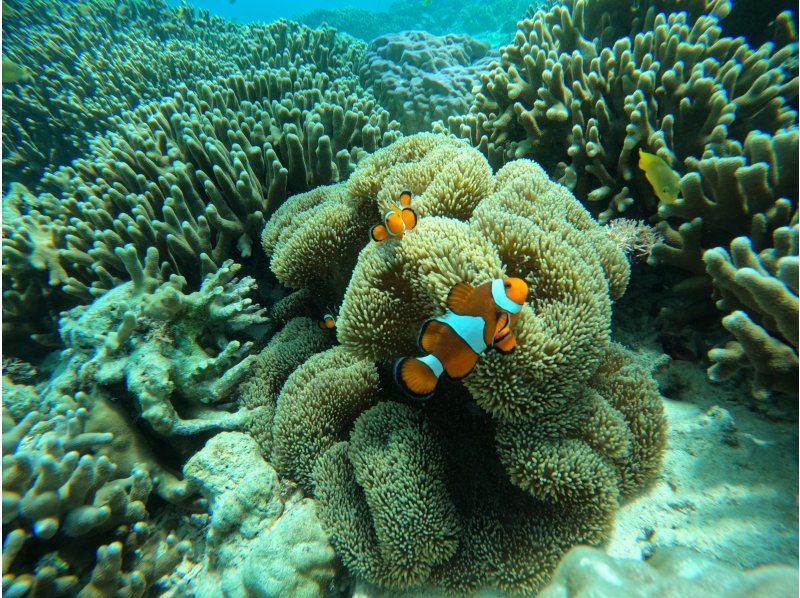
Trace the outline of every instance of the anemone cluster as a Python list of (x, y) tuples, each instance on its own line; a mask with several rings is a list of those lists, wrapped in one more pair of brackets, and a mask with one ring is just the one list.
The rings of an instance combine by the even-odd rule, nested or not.
[[(253, 422), (255, 428), (271, 428), (262, 449), (280, 472), (317, 497), (321, 518), (346, 566), (360, 577), (390, 588), (439, 587), (462, 593), (489, 586), (515, 591), (533, 591), (544, 582), (562, 553), (574, 544), (603, 542), (621, 498), (638, 491), (658, 469), (666, 431), (659, 393), (648, 369), (631, 353), (610, 341), (611, 301), (624, 293), (629, 277), (629, 260), (565, 188), (550, 181), (542, 169), (530, 160), (513, 161), (493, 176), (485, 158), (465, 144), (443, 136), (419, 134), (398, 141), (364, 160), (347, 182), (295, 196), (281, 206), (264, 231), (263, 241), (277, 277), (290, 287), (315, 287), (344, 295), (335, 330), (340, 345), (312, 355), (287, 377), (279, 393), (268, 391), (262, 402), (270, 405), (268, 416)], [(501, 275), (524, 278), (532, 289), (515, 328), (520, 347), (511, 354), (488, 353), (462, 385), (451, 385), (430, 407), (411, 406), (381, 381), (385, 363), (416, 351), (416, 332), (425, 319), (443, 311), (450, 287), (461, 280), (477, 285)], [(400, 240), (369, 241), (366, 233), (352, 241), (344, 232), (350, 228), (364, 231), (403, 188), (412, 192), (420, 223)], [(250, 405), (265, 391), (251, 386), (246, 396)], [(313, 346), (313, 328), (306, 327), (304, 348)], [(334, 230), (312, 225), (321, 218)], [(326, 273), (337, 273), (323, 286)], [(349, 278), (344, 289), (337, 282)]]

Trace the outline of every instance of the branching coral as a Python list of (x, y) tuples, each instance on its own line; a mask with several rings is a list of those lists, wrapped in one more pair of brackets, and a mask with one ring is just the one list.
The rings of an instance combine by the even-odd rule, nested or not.
[[(770, 135), (755, 131), (748, 134), (744, 144), (744, 155), (721, 158), (712, 157), (689, 161), (694, 169), (681, 180), (681, 197), (674, 202), (660, 207), (658, 215), (668, 221), (662, 226), (665, 233), (665, 242), (655, 245), (650, 262), (676, 267), (693, 275), (683, 286), (699, 286), (706, 282), (703, 250), (728, 245), (735, 237), (747, 235), (758, 252), (770, 246), (773, 232), (780, 227), (790, 225), (797, 216), (798, 160), (798, 129), (794, 127)], [(684, 222), (677, 229), (672, 223)]]
[[(421, 135), (405, 138), (364, 161), (337, 193), (390, 200), (404, 182), (419, 199), (420, 223), (400, 239), (371, 242), (359, 253), (336, 324), (340, 346), (313, 357), (291, 374), (280, 394), (273, 429), (273, 456), (282, 472), (315, 492), (320, 501), (320, 514), (344, 563), (357, 575), (391, 588), (439, 586), (454, 592), (469, 592), (488, 585), (511, 591), (533, 591), (545, 581), (561, 555), (575, 543), (599, 543), (606, 537), (620, 498), (635, 492), (658, 470), (664, 439), (663, 410), (651, 372), (624, 349), (609, 343), (611, 300), (625, 292), (629, 273), (628, 259), (566, 189), (550, 181), (539, 166), (527, 160), (510, 162), (494, 176), (486, 169), (464, 169), (479, 153), (446, 137)], [(502, 274), (527, 279), (531, 292), (514, 328), (519, 347), (507, 356), (488, 351), (462, 384), (447, 384), (424, 409), (402, 405), (373, 364), (417, 352), (416, 335), (423, 320), (443, 312), (449, 291), (459, 281), (478, 285)], [(307, 249), (315, 247), (315, 230), (289, 226), (284, 243), (298, 235)], [(326, 263), (330, 256), (309, 251), (304, 254)], [(449, 201), (455, 193), (466, 197), (461, 202)]]
[(35, 185), (45, 170), (53, 170), (86, 152), (91, 137), (108, 129), (115, 116), (140, 104), (169, 95), (181, 84), (195, 91), (208, 79), (245, 69), (313, 64), (320, 71), (336, 76), (353, 67), (363, 53), (363, 44), (346, 43), (331, 29), (313, 30), (287, 22), (242, 26), (209, 15), (207, 11), (168, 7), (167, 3), (128, 0), (122, 5), (99, 1), (64, 4), (48, 0), (33, 10), (22, 1), (7, 2), (3, 26), (5, 55), (37, 74), (32, 80), (3, 86), (3, 111), (4, 178)]
[[(158, 275), (156, 250), (152, 247), (142, 265), (131, 246), (117, 250), (129, 269), (133, 280), (115, 288), (90, 306), (74, 308), (61, 319), (61, 335), (67, 348), (61, 354), (63, 365), (48, 387), (48, 400), (55, 405), (71, 401), (89, 409), (88, 430), (114, 433), (108, 450), (122, 471), (129, 472), (147, 462), (158, 495), (172, 503), (185, 503), (192, 498), (184, 482), (178, 478), (181, 462), (206, 432), (242, 428), (250, 417), (246, 410), (228, 411), (234, 390), (255, 358), (246, 356), (253, 344), (247, 338), (266, 318), (246, 295), (253, 291), (253, 279), (235, 279), (237, 267), (229, 262), (206, 279), (198, 292), (182, 293), (185, 281), (174, 275), (166, 282)], [(165, 445), (170, 447), (166, 452), (156, 448)]]
[(429, 130), (432, 122), (466, 112), (474, 97), (472, 91), (478, 82), (478, 74), (489, 67), (494, 57), (489, 55), (489, 46), (466, 35), (450, 34), (438, 37), (422, 31), (405, 31), (400, 33), (381, 36), (371, 42), (360, 70), (361, 82), (371, 86), (377, 98), (401, 124), (405, 133)]
[(91, 416), (85, 408), (67, 409), (63, 407), (52, 412), (34, 410), (16, 423), (4, 416), (3, 429), (3, 516), (4, 534), (3, 557), (3, 593), (10, 596), (25, 595), (48, 591), (58, 596), (76, 595), (89, 596), (110, 595), (122, 590), (141, 596), (148, 587), (175, 567), (189, 548), (188, 544), (163, 535), (148, 520), (145, 504), (152, 489), (152, 482), (147, 470), (135, 467), (127, 477), (102, 451), (115, 439), (110, 432), (89, 432), (87, 424)]
[[(289, 51), (297, 45), (312, 44), (310, 51), (322, 65), (335, 60), (314, 31), (279, 23), (268, 47), (274, 48), (276, 66), (203, 83), (196, 93), (183, 86), (172, 98), (149, 104), (114, 119), (114, 132), (95, 140), (92, 156), (45, 178), (41, 186), (54, 192), (41, 194), (14, 222), (4, 223), (4, 270), (8, 315), (37, 320), (45, 313), (88, 301), (129, 278), (113, 248), (132, 244), (142, 260), (147, 247), (157, 247), (161, 268), (183, 276), (196, 289), (202, 277), (230, 258), (257, 261), (260, 253), (256, 241), (266, 218), (288, 194), (344, 179), (365, 151), (372, 151), (396, 138), (396, 125), (351, 76), (331, 77), (313, 62), (299, 65)], [(34, 322), (43, 333), (48, 323)]]
[(682, 174), (694, 170), (692, 160), (742, 154), (742, 144), (748, 132), (756, 128), (770, 134), (795, 123), (797, 114), (791, 108), (797, 93), (797, 76), (787, 65), (796, 60), (796, 45), (790, 44), (773, 53), (771, 44), (751, 50), (742, 38), (724, 38), (717, 20), (731, 9), (726, 1), (680, 3), (647, 1), (631, 5), (608, 1), (569, 0), (520, 22), (515, 40), (503, 49), (500, 67), (482, 77), (483, 85), (469, 116), (450, 119), (449, 128), (482, 149), (497, 166), (512, 158), (533, 157), (606, 219), (635, 205), (640, 214), (652, 215), (657, 204), (653, 191), (636, 165), (636, 147), (658, 154)]
[(723, 380), (743, 369), (753, 369), (752, 391), (755, 396), (766, 399), (773, 390), (794, 395), (797, 391), (798, 361), (798, 225), (783, 227), (775, 230), (773, 247), (756, 254), (748, 236), (734, 239), (728, 252), (723, 248), (710, 249), (704, 255), (706, 266), (721, 297), (716, 304), (727, 315), (723, 319), (723, 325), (735, 338), (724, 346), (709, 351), (709, 357), (713, 363), (708, 373), (712, 380)]

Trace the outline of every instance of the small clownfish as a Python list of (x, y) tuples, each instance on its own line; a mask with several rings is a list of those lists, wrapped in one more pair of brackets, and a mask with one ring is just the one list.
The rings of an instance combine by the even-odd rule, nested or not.
[(491, 347), (507, 354), (516, 348), (516, 340), (512, 328), (528, 295), (528, 285), (520, 278), (495, 279), (476, 288), (465, 282), (457, 284), (450, 292), (447, 299), (448, 311), (442, 316), (427, 320), (421, 328), (418, 341), (421, 350), (429, 354), (422, 357), (404, 357), (395, 362), (394, 373), (395, 379), (400, 387), (413, 398), (424, 400), (432, 395), (443, 372), (453, 379), (458, 380), (470, 374), (482, 353)]
[(370, 233), (373, 240), (378, 241), (384, 240), (390, 236), (398, 238), (402, 238), (405, 232), (413, 229), (416, 225), (418, 220), (418, 216), (415, 210), (410, 207), (412, 195), (410, 191), (404, 191), (400, 194), (398, 202), (394, 203), (384, 215), (384, 224), (373, 226)]
[(660, 157), (654, 154), (648, 153), (640, 148), (638, 166), (644, 172), (647, 179), (651, 184), (656, 195), (662, 204), (668, 204), (673, 203), (677, 199), (680, 189), (680, 176)]
[(335, 317), (330, 313), (325, 313), (322, 320), (318, 322), (319, 327), (323, 329), (333, 329), (335, 326)]

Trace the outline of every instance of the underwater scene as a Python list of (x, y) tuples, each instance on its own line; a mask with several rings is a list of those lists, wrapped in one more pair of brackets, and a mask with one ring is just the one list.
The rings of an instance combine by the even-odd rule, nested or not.
[(241, 0), (4, 0), (2, 6), (2, 593), (3, 597), (412, 598), (539, 596), (546, 598), (790, 598), (798, 596), (798, 15), (796, 0), (304, 0), (296, 2)]

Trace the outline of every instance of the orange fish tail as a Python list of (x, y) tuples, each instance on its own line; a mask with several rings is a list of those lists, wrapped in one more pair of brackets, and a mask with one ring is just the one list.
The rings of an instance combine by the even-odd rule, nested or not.
[(376, 225), (372, 227), (370, 234), (373, 240), (378, 242), (386, 239), (389, 235), (387, 228), (383, 225)]
[[(441, 372), (441, 365), (437, 374), (432, 367), (419, 358), (412, 358), (406, 357), (398, 360), (395, 365), (394, 374), (397, 383), (405, 392), (413, 398), (425, 400), (430, 397), (436, 388)], [(434, 356), (429, 356), (423, 359), (429, 360)]]

